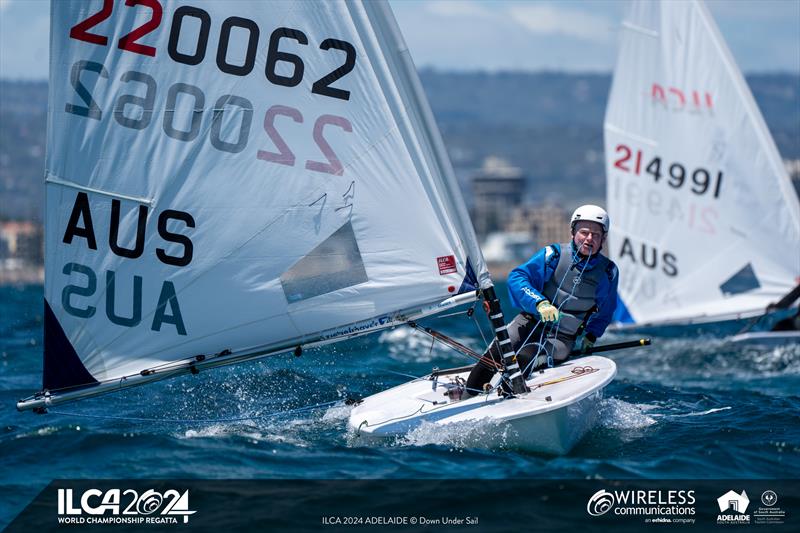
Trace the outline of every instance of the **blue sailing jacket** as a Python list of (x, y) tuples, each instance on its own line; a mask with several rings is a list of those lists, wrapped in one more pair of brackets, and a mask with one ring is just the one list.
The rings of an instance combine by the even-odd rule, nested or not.
[[(508, 277), (509, 294), (513, 305), (531, 314), (537, 318), (541, 318), (535, 306), (546, 298), (542, 293), (545, 285), (553, 276), (559, 261), (563, 246), (556, 244), (552, 244), (541, 249), (526, 262), (513, 270)], [(585, 332), (600, 338), (610, 323), (617, 305), (618, 269), (612, 261), (603, 258), (603, 263), (607, 262), (604, 275), (598, 276), (598, 284), (595, 294), (595, 302), (599, 310), (592, 314), (585, 327)], [(601, 255), (594, 255), (588, 259), (577, 254), (573, 243), (569, 251), (578, 270), (592, 271), (601, 261)]]

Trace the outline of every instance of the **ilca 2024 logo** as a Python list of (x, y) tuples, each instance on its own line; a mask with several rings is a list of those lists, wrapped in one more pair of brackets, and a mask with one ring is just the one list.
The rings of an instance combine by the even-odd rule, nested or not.
[(197, 512), (189, 509), (189, 493), (188, 489), (182, 493), (173, 489), (160, 492), (151, 489), (140, 494), (134, 489), (111, 489), (104, 491), (97, 489), (86, 489), (80, 496), (76, 496), (73, 489), (59, 489), (58, 490), (58, 524), (178, 524), (181, 516), (183, 523), (188, 523), (189, 516)]
[(750, 515), (745, 514), (750, 501), (744, 490), (739, 494), (731, 490), (718, 498), (717, 501), (719, 507), (720, 513), (717, 518), (717, 524), (750, 524)]

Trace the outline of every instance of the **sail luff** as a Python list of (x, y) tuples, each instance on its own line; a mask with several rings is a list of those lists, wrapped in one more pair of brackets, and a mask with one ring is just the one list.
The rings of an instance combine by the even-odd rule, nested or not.
[(429, 150), (429, 161), (436, 166), (443, 188), (443, 197), (450, 199), (444, 203), (457, 225), (457, 231), (473, 264), (480, 286), (484, 288), (491, 286), (492, 282), (459, 186), (443, 141), (408, 48), (387, 2), (364, 2), (364, 8), (368, 16), (378, 30), (376, 34), (389, 64), (400, 84), (401, 96), (410, 103), (408, 109), (418, 131), (423, 133), (429, 145), (422, 147)]
[(786, 202), (786, 206), (792, 219), (790, 222), (793, 227), (800, 228), (800, 202), (795, 191), (788, 173), (772, 136), (760, 111), (753, 95), (741, 71), (736, 64), (731, 52), (721, 34), (719, 29), (705, 4), (700, 0), (693, 0), (695, 6), (701, 14), (701, 19), (710, 33), (712, 41), (716, 47), (722, 59), (728, 74), (734, 81), (734, 85), (740, 98), (745, 102), (745, 107), (749, 119), (756, 131), (760, 142), (767, 152), (767, 158), (775, 175), (781, 177), (778, 182)]

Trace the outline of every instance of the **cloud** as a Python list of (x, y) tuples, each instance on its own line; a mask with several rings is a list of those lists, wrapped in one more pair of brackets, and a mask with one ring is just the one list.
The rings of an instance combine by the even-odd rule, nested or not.
[(512, 19), (531, 33), (542, 35), (562, 35), (595, 42), (607, 42), (610, 37), (610, 30), (615, 24), (606, 17), (596, 15), (583, 11), (572, 10), (552, 5), (536, 3), (538, 4), (516, 5), (508, 7), (508, 12)]
[(2, 11), (8, 8), (11, 2), (11, 0), (0, 0), (0, 11)]
[(492, 13), (482, 4), (469, 0), (436, 0), (426, 4), (426, 10), (432, 14), (443, 16), (481, 17), (490, 16)]

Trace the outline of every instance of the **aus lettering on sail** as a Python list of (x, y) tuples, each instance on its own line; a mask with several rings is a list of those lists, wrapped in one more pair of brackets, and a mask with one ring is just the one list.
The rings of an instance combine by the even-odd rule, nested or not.
[[(119, 284), (115, 269), (106, 269), (100, 276), (89, 266), (73, 261), (64, 264), (61, 272), (72, 281), (63, 287), (61, 295), (62, 306), (67, 313), (75, 317), (89, 319), (96, 315), (97, 307), (88, 303), (95, 300), (99, 279), (105, 289), (105, 315), (110, 322), (119, 326), (136, 327), (142, 322), (143, 276), (134, 274), (131, 279)], [(84, 191), (76, 194), (70, 217), (63, 232), (62, 242), (69, 246), (80, 246), (103, 253), (109, 252), (118, 257), (133, 260), (141, 258), (145, 252), (145, 238), (148, 233), (148, 205), (139, 205), (135, 212), (135, 234), (132, 247), (121, 234), (122, 202), (118, 199), (109, 199), (110, 217), (107, 234), (98, 236), (88, 196)], [(160, 212), (157, 217), (157, 232), (162, 244), (150, 251), (161, 263), (175, 267), (186, 267), (192, 262), (194, 250), (190, 232), (195, 226), (195, 219), (189, 212), (167, 209)], [(187, 335), (186, 328), (176, 290), (172, 281), (160, 280), (160, 292), (156, 295), (145, 295), (158, 298), (150, 329), (159, 332), (165, 324), (173, 325), (179, 335)], [(132, 296), (123, 300), (132, 302), (132, 309), (124, 311), (117, 308), (118, 294), (122, 285), (132, 285)], [(183, 226), (182, 231), (175, 231), (175, 226)]]

